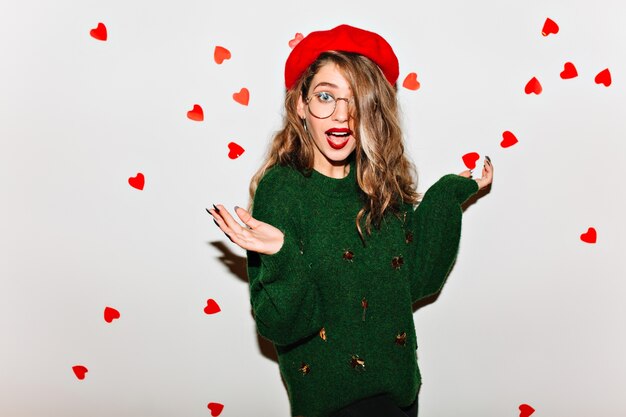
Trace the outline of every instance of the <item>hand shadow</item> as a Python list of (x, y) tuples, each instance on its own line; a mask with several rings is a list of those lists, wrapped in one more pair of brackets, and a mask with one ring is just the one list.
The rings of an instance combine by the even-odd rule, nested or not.
[[(226, 266), (231, 274), (238, 279), (248, 284), (247, 267), (247, 258), (235, 254), (230, 249), (223, 241), (206, 242), (222, 253), (217, 258), (220, 262)], [(278, 360), (275, 348), (272, 343), (255, 332), (256, 334), (259, 351), (265, 357), (277, 363)], [(250, 307), (250, 313), (254, 321), (253, 310)], [(246, 298), (250, 293), (246, 290)]]

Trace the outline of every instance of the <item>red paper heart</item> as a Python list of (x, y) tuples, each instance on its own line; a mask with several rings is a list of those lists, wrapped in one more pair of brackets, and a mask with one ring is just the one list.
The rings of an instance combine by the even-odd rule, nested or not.
[(249, 102), (249, 97), (250, 95), (248, 89), (244, 87), (238, 93), (234, 93), (233, 95), (233, 99), (240, 104), (247, 106)]
[(584, 242), (592, 244), (595, 244), (597, 239), (597, 233), (595, 228), (591, 227), (589, 227), (587, 232), (580, 235), (580, 239)]
[(410, 72), (406, 77), (403, 82), (403, 87), (408, 89), (411, 90), (417, 90), (420, 88), (420, 84), (417, 80), (417, 74), (413, 72)]
[(131, 177), (128, 179), (128, 183), (133, 187), (140, 190), (143, 190), (145, 182), (145, 178), (143, 174), (141, 173), (137, 173), (136, 177)]
[(610, 72), (608, 68), (607, 68), (602, 71), (596, 75), (595, 80), (596, 84), (603, 84), (607, 87), (610, 86), (612, 81)]
[(527, 94), (534, 93), (538, 95), (542, 92), (542, 87), (540, 83), (536, 77), (534, 77), (530, 80), (529, 80), (525, 87), (525, 93)]
[(215, 417), (220, 415), (224, 407), (223, 404), (210, 402), (208, 405), (208, 408), (211, 412), (211, 416)]
[(194, 104), (193, 109), (187, 112), (187, 116), (190, 120), (199, 121), (203, 121), (204, 117), (203, 112), (203, 110), (201, 106), (197, 104)]
[(217, 313), (221, 311), (221, 309), (215, 300), (211, 299), (209, 299), (208, 298), (206, 307), (204, 308), (204, 312), (207, 314), (213, 314)]
[(294, 38), (289, 41), (289, 46), (292, 50), (304, 37), (302, 33), (296, 33)]
[(564, 70), (560, 73), (560, 77), (563, 79), (570, 79), (578, 76), (578, 74), (576, 68), (573, 63), (567, 61), (564, 65)]
[(462, 158), (464, 163), (468, 169), (472, 170), (476, 167), (476, 163), (480, 157), (479, 154), (475, 152), (465, 154)]
[(520, 417), (528, 417), (532, 414), (534, 413), (535, 409), (529, 405), (525, 404), (523, 404), (519, 406), (520, 413)]
[(75, 365), (77, 366), (73, 366), (72, 369), (74, 373), (79, 380), (83, 380), (85, 378), (85, 374), (89, 371), (88, 370), (85, 366), (79, 365)]
[(231, 141), (228, 145), (229, 150), (228, 157), (231, 159), (235, 159), (242, 155), (245, 151), (241, 146), (236, 143), (232, 142)]
[(554, 21), (549, 18), (547, 18), (542, 29), (542, 34), (543, 36), (547, 36), (550, 34), (554, 34), (558, 33), (559, 29), (559, 27)]
[(97, 27), (93, 29), (91, 29), (90, 34), (92, 37), (98, 40), (102, 41), (106, 41), (107, 39), (107, 31), (106, 26), (102, 23), (98, 23)]
[(513, 133), (509, 131), (506, 131), (502, 133), (502, 135), (503, 139), (500, 144), (502, 148), (506, 148), (511, 146), (517, 143), (519, 141)]
[(222, 64), (224, 60), (230, 59), (231, 58), (231, 54), (229, 50), (225, 48), (220, 46), (216, 46), (214, 52), (214, 59), (217, 64)]
[(116, 319), (120, 318), (120, 314), (119, 311), (114, 308), (110, 307), (107, 306), (104, 310), (104, 319), (107, 323), (111, 323), (114, 319)]

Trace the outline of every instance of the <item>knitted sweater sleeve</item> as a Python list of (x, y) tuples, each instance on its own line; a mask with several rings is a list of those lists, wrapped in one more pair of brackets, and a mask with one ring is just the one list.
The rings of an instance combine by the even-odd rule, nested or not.
[(257, 220), (270, 224), (284, 232), (284, 242), (279, 251), (271, 255), (247, 251), (247, 267), (250, 291), (250, 299), (259, 334), (277, 345), (289, 345), (318, 332), (322, 327), (322, 317), (318, 290), (310, 275), (311, 271), (301, 251), (299, 235), (296, 219), (299, 215), (296, 204), (291, 203), (294, 199), (288, 185), (277, 176), (268, 173), (260, 182), (255, 193), (252, 216)]
[(436, 293), (441, 290), (457, 255), (461, 233), (462, 213), (461, 204), (478, 191), (478, 183), (474, 180), (453, 174), (449, 174), (444, 176), (428, 189), (418, 207), (412, 214), (410, 226), (415, 236), (416, 244), (413, 259), (415, 263), (415, 271), (411, 279), (411, 293), (413, 302)]

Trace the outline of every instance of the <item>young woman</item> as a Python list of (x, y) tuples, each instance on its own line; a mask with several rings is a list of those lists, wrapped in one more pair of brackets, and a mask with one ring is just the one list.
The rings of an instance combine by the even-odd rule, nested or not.
[(462, 212), (461, 203), (492, 182), (493, 168), (488, 158), (480, 179), (471, 179), (470, 171), (444, 176), (427, 191), (419, 204), (413, 165), (406, 159), (397, 108), (396, 83), (399, 74), (397, 58), (388, 43), (377, 34), (343, 24), (335, 29), (310, 33), (292, 50), (285, 67), (286, 92), (284, 125), (274, 138), (265, 161), (250, 183), (251, 209), (234, 208), (243, 226), (220, 204), (209, 211), (218, 226), (232, 242), (247, 250), (251, 302), (259, 333), (274, 343), (290, 400), (292, 414), (308, 417), (347, 416), (407, 417), (417, 415), (417, 394), (421, 381), (417, 363), (412, 303), (440, 291), (456, 256), (460, 237)]

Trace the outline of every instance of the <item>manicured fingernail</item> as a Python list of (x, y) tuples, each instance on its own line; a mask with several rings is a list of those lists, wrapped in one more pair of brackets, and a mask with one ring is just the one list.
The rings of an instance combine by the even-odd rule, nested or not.
[(485, 157), (487, 161), (491, 162), (491, 160), (489, 156), (485, 156)]
[(220, 211), (215, 205), (214, 203), (213, 206), (217, 213), (218, 212), (219, 214)]
[(206, 208), (204, 209), (208, 212), (207, 213), (211, 214), (208, 208)]
[(219, 225), (215, 219), (213, 219), (213, 220), (215, 224), (215, 225), (219, 227)]
[(241, 207), (235, 206), (235, 211), (239, 208)]

